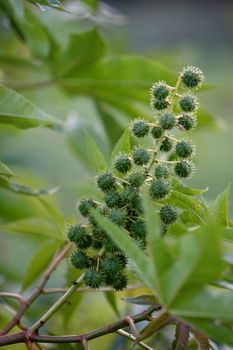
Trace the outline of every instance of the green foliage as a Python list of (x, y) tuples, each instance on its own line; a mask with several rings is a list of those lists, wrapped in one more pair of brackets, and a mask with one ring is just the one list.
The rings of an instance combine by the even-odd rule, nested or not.
[(12, 125), (18, 128), (27, 128), (41, 126), (46, 126), (56, 128), (61, 127), (62, 123), (58, 120), (48, 115), (42, 111), (38, 108), (32, 103), (23, 96), (8, 88), (4, 86), (0, 86), (0, 123)]

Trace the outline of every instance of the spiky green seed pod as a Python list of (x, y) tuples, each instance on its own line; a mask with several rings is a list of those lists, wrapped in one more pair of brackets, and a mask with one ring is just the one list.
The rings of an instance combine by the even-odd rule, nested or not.
[(117, 291), (120, 291), (127, 287), (128, 279), (125, 273), (123, 272), (118, 272), (115, 276), (114, 274), (114, 279), (112, 283), (111, 284), (113, 288)]
[(169, 194), (170, 186), (169, 182), (164, 180), (164, 179), (153, 180), (152, 182), (149, 189), (150, 193), (151, 196), (154, 200), (163, 198), (167, 195)]
[(137, 221), (132, 223), (130, 226), (130, 232), (132, 237), (135, 238), (145, 238), (146, 232), (145, 222), (141, 220), (137, 220)]
[(196, 124), (196, 117), (194, 115), (187, 113), (183, 113), (178, 119), (178, 127), (183, 129), (187, 131), (191, 130), (191, 129), (195, 128)]
[(90, 215), (90, 211), (92, 208), (96, 208), (96, 203), (91, 199), (82, 199), (79, 204), (78, 207), (79, 211), (84, 217), (88, 217)]
[(103, 246), (103, 242), (99, 240), (94, 239), (92, 242), (92, 247), (95, 249), (101, 249)]
[(96, 224), (96, 225), (93, 226), (92, 234), (95, 239), (100, 241), (104, 242), (108, 240), (108, 237), (106, 233), (100, 226)]
[(134, 237), (135, 242), (141, 250), (145, 250), (147, 246), (147, 242), (146, 237), (142, 238), (136, 237)]
[(173, 223), (177, 220), (178, 216), (178, 212), (177, 211), (174, 207), (168, 205), (164, 205), (160, 210), (160, 216), (162, 223), (166, 224), (164, 225), (169, 225)]
[(125, 255), (125, 254), (117, 252), (117, 253), (114, 254), (114, 255), (118, 260), (121, 265), (122, 269), (126, 267), (128, 262), (128, 260), (126, 256)]
[(172, 150), (173, 144), (172, 140), (168, 137), (166, 135), (163, 140), (160, 147), (160, 150), (164, 152), (170, 152)]
[(115, 191), (113, 192), (109, 192), (111, 193), (106, 194), (105, 198), (105, 202), (108, 207), (111, 208), (120, 208), (122, 205), (122, 199), (119, 193)]
[(154, 170), (154, 174), (157, 179), (167, 178), (169, 175), (169, 170), (167, 166), (165, 165), (160, 164), (156, 166)]
[(138, 148), (133, 150), (132, 157), (135, 164), (140, 166), (144, 165), (148, 163), (150, 159), (150, 156), (147, 150), (142, 148)]
[(159, 123), (160, 127), (164, 130), (169, 130), (173, 129), (176, 125), (176, 120), (175, 116), (171, 113), (168, 112), (164, 113), (159, 117)]
[(165, 109), (169, 107), (170, 103), (171, 102), (167, 99), (155, 99), (152, 101), (152, 105), (155, 110), (159, 110), (160, 111)]
[(74, 225), (70, 227), (68, 233), (68, 237), (70, 240), (71, 241), (75, 243), (78, 248), (82, 249), (86, 249), (91, 246), (92, 242), (92, 240), (91, 236), (87, 234), (84, 228), (80, 225)]
[(124, 211), (119, 209), (112, 209), (112, 210), (109, 215), (109, 217), (113, 222), (119, 226), (124, 226), (126, 223), (126, 215)]
[(174, 167), (175, 173), (176, 175), (181, 178), (186, 178), (190, 176), (193, 170), (193, 163), (189, 161), (185, 160), (181, 160), (183, 161), (178, 161), (175, 165), (175, 169)]
[(141, 199), (140, 195), (136, 196), (135, 196), (133, 201), (130, 204), (129, 200), (127, 204), (128, 213), (129, 217), (131, 215), (133, 216), (138, 215), (143, 213), (142, 199)]
[(186, 140), (185, 140), (178, 142), (176, 145), (176, 153), (178, 157), (183, 158), (187, 158), (191, 156), (192, 156), (193, 152), (193, 146), (191, 142)]
[(132, 166), (130, 158), (126, 155), (125, 154), (121, 154), (119, 155), (118, 155), (115, 161), (115, 163), (114, 165), (116, 170), (122, 173), (126, 173), (130, 170)]
[(158, 82), (152, 85), (151, 92), (152, 97), (156, 98), (154, 99), (159, 99), (159, 100), (167, 98), (170, 92), (170, 91), (167, 85), (164, 81), (160, 81), (162, 82)]
[(86, 285), (93, 289), (96, 289), (100, 287), (104, 281), (104, 279), (102, 273), (93, 269), (91, 269), (87, 271), (84, 277), (84, 281)]
[(71, 257), (71, 262), (74, 267), (81, 270), (89, 267), (90, 263), (90, 259), (89, 258), (85, 253), (81, 251), (78, 251), (74, 253), (73, 254)]
[(145, 136), (149, 133), (149, 123), (144, 120), (140, 119), (133, 121), (132, 129), (131, 127), (132, 132), (136, 137), (141, 138)]
[(196, 109), (198, 108), (198, 103), (197, 99), (194, 95), (190, 94), (183, 94), (179, 101), (179, 105), (182, 111), (187, 112), (192, 112)]
[(116, 181), (112, 174), (109, 172), (104, 172), (106, 173), (101, 173), (97, 178), (97, 186), (104, 192), (114, 191), (116, 188)]
[(105, 248), (105, 252), (108, 253), (122, 253), (122, 252), (118, 246), (110, 239), (108, 239), (104, 246)]
[(124, 205), (130, 205), (134, 206), (134, 204), (137, 205), (137, 203), (139, 196), (138, 191), (133, 188), (127, 185), (122, 193), (122, 201)]
[(100, 265), (101, 269), (101, 272), (105, 275), (114, 275), (118, 273), (123, 268), (121, 262), (117, 257), (118, 256), (110, 256), (112, 257), (107, 257), (102, 260)]
[(139, 171), (137, 171), (132, 173), (124, 180), (126, 180), (129, 185), (129, 186), (137, 188), (141, 186), (144, 182), (145, 178), (145, 174)]
[(154, 126), (151, 130), (151, 132), (152, 136), (156, 139), (158, 139), (162, 136), (163, 130), (158, 126)]
[(181, 74), (181, 79), (185, 86), (189, 88), (198, 88), (203, 84), (204, 80), (204, 76), (202, 71), (198, 68), (194, 66), (188, 66), (184, 68)]

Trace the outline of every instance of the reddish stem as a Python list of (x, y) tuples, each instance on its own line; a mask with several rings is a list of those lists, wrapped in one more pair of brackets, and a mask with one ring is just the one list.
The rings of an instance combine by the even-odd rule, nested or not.
[(53, 272), (61, 261), (62, 261), (69, 251), (72, 245), (73, 244), (69, 243), (64, 248), (59, 254), (56, 253), (53, 259), (47, 269), (43, 275), (41, 283), (33, 290), (31, 294), (25, 301), (25, 303), (21, 303), (19, 310), (9, 323), (6, 326), (0, 334), (0, 336), (6, 335), (11, 329), (19, 323), (22, 316), (28, 308), (42, 292), (45, 285)]

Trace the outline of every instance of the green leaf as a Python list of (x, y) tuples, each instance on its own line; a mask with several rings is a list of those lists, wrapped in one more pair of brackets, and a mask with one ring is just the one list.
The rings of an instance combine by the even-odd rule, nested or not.
[(82, 0), (83, 3), (89, 6), (92, 10), (96, 11), (98, 8), (98, 0)]
[(67, 76), (72, 76), (78, 72), (80, 73), (85, 70), (90, 66), (97, 61), (104, 55), (105, 51), (105, 44), (97, 29), (95, 28), (90, 30), (78, 33), (74, 33), (70, 36), (70, 40), (68, 46), (64, 52), (60, 52), (55, 61), (52, 67), (55, 71), (58, 76), (63, 78)]
[(229, 321), (233, 322), (233, 315), (232, 308), (228, 305), (232, 305), (233, 299), (233, 295), (232, 291), (225, 289), (211, 286), (202, 289), (197, 292), (190, 290), (186, 292), (179, 295), (179, 296), (170, 308), (169, 307), (170, 312), (180, 317), (188, 317), (210, 319), (214, 320)]
[(95, 100), (95, 104), (98, 112), (99, 118), (100, 118), (105, 130), (105, 132), (108, 138), (109, 143), (112, 147), (116, 144), (123, 132), (123, 127), (120, 122), (119, 118), (115, 117), (114, 118), (114, 113), (111, 112), (113, 111), (108, 111), (108, 108), (106, 108), (105, 104), (97, 100)]
[(210, 336), (213, 339), (220, 342), (221, 343), (227, 344), (233, 346), (232, 327), (228, 325), (220, 323), (221, 322), (212, 322), (212, 320), (208, 319), (196, 318), (188, 317), (184, 317), (182, 318), (188, 322), (188, 323), (201, 330), (206, 334)]
[(148, 110), (149, 90), (152, 84), (156, 81), (161, 80), (165, 80), (170, 84), (174, 84), (176, 80), (176, 75), (158, 62), (138, 56), (123, 55), (104, 59), (94, 65), (87, 70), (83, 71), (75, 72), (70, 76), (60, 80), (61, 83), (65, 90), (73, 94), (84, 94), (92, 97), (101, 102), (105, 102), (109, 105), (114, 107), (118, 110), (125, 113), (129, 118), (138, 117), (145, 108)]
[(120, 249), (133, 261), (136, 266), (136, 271), (140, 279), (156, 294), (156, 290), (154, 278), (154, 272), (153, 267), (148, 258), (142, 251), (138, 246), (133, 239), (129, 237), (128, 233), (125, 229), (121, 229), (107, 218), (96, 212), (94, 212), (94, 216), (101, 227), (106, 231), (109, 236)]
[(173, 262), (172, 258), (169, 254), (166, 246), (161, 234), (161, 226), (159, 216), (156, 211), (154, 204), (147, 193), (144, 196), (143, 201), (145, 212), (145, 216), (147, 228), (148, 236), (148, 250), (151, 258), (151, 262), (153, 265), (155, 273), (154, 276), (155, 282), (158, 290), (158, 294), (162, 302), (164, 299), (164, 288), (167, 288), (167, 285), (163, 286), (162, 278), (166, 272)]
[(10, 170), (12, 169), (9, 169), (7, 165), (0, 161), (0, 175), (3, 175), (7, 177), (8, 178), (15, 177), (15, 174)]
[(60, 232), (63, 232), (64, 230), (65, 224), (65, 220), (61, 212), (53, 205), (43, 198), (39, 197), (36, 197), (36, 198), (42, 205), (45, 209), (47, 213), (55, 224)]
[(173, 178), (172, 181), (172, 187), (177, 191), (190, 196), (197, 196), (201, 195), (209, 190), (207, 189), (209, 188), (203, 189), (195, 189), (187, 186), (183, 184), (175, 178)]
[(197, 116), (198, 122), (197, 126), (197, 130), (201, 129), (206, 128), (209, 130), (211, 129), (214, 130), (218, 130), (220, 126), (220, 121), (208, 111), (201, 107), (201, 108), (198, 109)]
[(40, 248), (33, 257), (29, 265), (25, 274), (25, 277), (23, 281), (22, 288), (24, 290), (30, 286), (40, 275), (42, 273), (49, 263), (58, 247), (58, 243), (47, 243), (40, 247)]
[(39, 6), (37, 5), (41, 5), (43, 9), (43, 6), (48, 6), (56, 9), (57, 7), (58, 9), (61, 8), (62, 10), (62, 6), (61, 1), (57, 0), (26, 0), (33, 4)]
[(101, 171), (106, 170), (108, 166), (104, 157), (100, 150), (89, 134), (87, 130), (85, 130), (85, 134), (87, 149), (87, 153), (90, 160), (90, 162), (95, 173)]
[(190, 218), (196, 223), (198, 224), (202, 224), (205, 222), (208, 211), (207, 207), (205, 206), (203, 202), (197, 199), (189, 198), (191, 197), (187, 195), (180, 192), (176, 191), (173, 190), (169, 196), (165, 201), (167, 203), (178, 207), (184, 209), (188, 209)]
[(164, 275), (162, 279), (164, 287), (165, 285), (165, 302), (168, 307), (172, 308), (177, 299), (182, 299), (185, 293), (195, 292), (197, 289), (215, 281), (220, 277), (223, 267), (221, 256), (221, 244), (220, 244), (223, 232), (221, 228), (213, 218), (209, 223), (198, 230), (194, 232), (190, 233), (186, 236), (182, 236), (180, 243), (180, 249), (179, 256), (168, 271)]
[(12, 27), (16, 32), (19, 36), (22, 41), (26, 42), (28, 47), (32, 52), (35, 56), (43, 59), (49, 57), (56, 44), (47, 29), (34, 13), (30, 10), (25, 1), (19, 0), (9, 0), (5, 2), (1, 1), (0, 5), (8, 18), (10, 22)]
[(11, 233), (17, 234), (21, 234), (40, 235), (45, 236), (61, 241), (63, 241), (62, 233), (51, 223), (44, 219), (37, 217), (29, 217), (31, 218), (22, 219), (12, 222), (8, 224), (4, 225), (3, 229), (8, 232)]
[(157, 303), (158, 302), (154, 295), (140, 295), (140, 296), (128, 298), (122, 298), (122, 300), (128, 303), (134, 304), (137, 305), (153, 305)]
[(218, 217), (220, 221), (224, 226), (228, 226), (229, 222), (229, 218), (228, 214), (229, 208), (229, 203), (230, 187), (230, 183), (225, 190), (217, 197), (215, 205), (215, 213), (217, 217)]
[(116, 144), (111, 154), (111, 159), (113, 160), (117, 154), (122, 152), (123, 153), (129, 154), (131, 152), (130, 135), (129, 130), (127, 127), (124, 132)]
[(3, 188), (12, 192), (25, 195), (32, 196), (37, 196), (52, 195), (57, 192), (58, 188), (58, 187), (50, 189), (33, 189), (29, 187), (15, 182), (10, 180), (5, 177), (0, 175), (0, 188)]
[(31, 102), (23, 96), (16, 92), (4, 86), (0, 85), (0, 123), (12, 125), (18, 128), (26, 128), (42, 126), (53, 127), (59, 127), (63, 124), (60, 121), (48, 115), (42, 111)]
[(117, 301), (115, 292), (111, 291), (108, 291), (104, 293), (106, 299), (108, 303), (118, 318), (120, 315), (120, 313), (117, 305)]

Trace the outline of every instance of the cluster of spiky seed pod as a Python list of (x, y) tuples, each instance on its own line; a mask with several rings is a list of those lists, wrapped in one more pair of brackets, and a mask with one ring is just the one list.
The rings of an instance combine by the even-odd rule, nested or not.
[[(202, 72), (198, 68), (187, 66), (180, 74), (176, 86), (172, 87), (162, 81), (154, 84), (151, 89), (151, 104), (155, 112), (155, 118), (151, 121), (139, 119), (133, 121), (130, 130), (141, 144), (133, 149), (131, 154), (121, 153), (116, 156), (111, 170), (98, 174), (96, 182), (98, 187), (104, 195), (103, 204), (91, 198), (83, 198), (79, 203), (78, 208), (80, 213), (86, 220), (86, 224), (77, 224), (70, 227), (68, 231), (68, 239), (76, 244), (77, 251), (72, 254), (71, 261), (74, 267), (80, 270), (85, 270), (84, 282), (91, 288), (98, 288), (102, 286), (110, 286), (116, 290), (123, 290), (127, 285), (127, 276), (126, 272), (127, 258), (123, 252), (117, 247), (95, 220), (91, 209), (95, 209), (121, 227), (126, 229), (130, 237), (135, 240), (143, 250), (146, 246), (146, 229), (141, 196), (142, 186), (148, 186), (151, 198), (156, 202), (164, 231), (178, 219), (179, 214), (177, 208), (165, 203), (172, 189), (172, 177), (175, 176), (181, 179), (188, 178), (193, 171), (194, 167), (191, 160), (194, 153), (194, 147), (190, 140), (174, 138), (181, 132), (192, 130), (196, 125), (196, 112), (198, 108), (197, 98), (187, 89), (196, 89), (201, 86), (204, 79)], [(154, 146), (152, 150), (143, 145), (143, 139), (150, 140)], [(180, 87), (184, 93), (180, 94)]]

